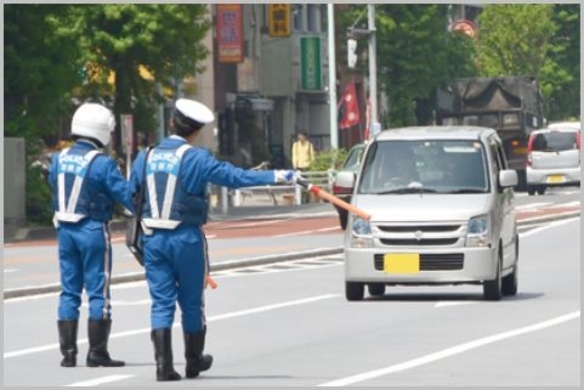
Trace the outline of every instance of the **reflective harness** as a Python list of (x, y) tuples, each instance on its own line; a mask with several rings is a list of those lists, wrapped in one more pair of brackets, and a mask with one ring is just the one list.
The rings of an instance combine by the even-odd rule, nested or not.
[[(57, 221), (70, 222), (76, 223), (87, 215), (75, 213), (79, 198), (82, 186), (90, 165), (94, 158), (102, 153), (94, 149), (82, 156), (78, 155), (68, 155), (69, 147), (60, 153), (58, 160), (58, 209), (55, 213), (54, 219)], [(72, 189), (67, 204), (66, 199), (66, 194), (65, 175), (74, 173), (75, 177)]]
[[(148, 165), (146, 182), (148, 191), (149, 203), (151, 211), (151, 218), (144, 218), (142, 221), (147, 228), (174, 229), (182, 222), (170, 219), (170, 216), (174, 198), (179, 171), (183, 155), (192, 146), (188, 144), (182, 144), (175, 152), (173, 157), (168, 158), (157, 161), (158, 158), (156, 153), (150, 153), (146, 162)], [(168, 176), (162, 206), (162, 210), (159, 210), (157, 192), (154, 174), (157, 172), (163, 172), (168, 174)]]

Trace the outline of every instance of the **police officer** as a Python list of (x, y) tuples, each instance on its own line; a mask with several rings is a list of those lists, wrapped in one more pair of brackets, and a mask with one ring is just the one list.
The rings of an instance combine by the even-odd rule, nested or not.
[(184, 339), (187, 378), (194, 378), (212, 366), (213, 356), (203, 354), (206, 334), (206, 323), (204, 311), (204, 296), (205, 280), (209, 270), (207, 243), (202, 228), (207, 220), (207, 204), (205, 192), (208, 183), (234, 188), (291, 181), (294, 177), (294, 171), (261, 171), (245, 170), (218, 160), (206, 149), (192, 146), (204, 125), (214, 121), (214, 115), (210, 109), (197, 101), (186, 99), (177, 99), (172, 122), (174, 134), (164, 139), (149, 152), (143, 151), (135, 158), (130, 179), (129, 190), (133, 197), (140, 192), (141, 186), (145, 186), (142, 219), (144, 234), (142, 239), (146, 277), (152, 301), (151, 312), (151, 339), (153, 343), (157, 368), (156, 377), (158, 381), (172, 381), (181, 379), (181, 375), (174, 370), (171, 343), (171, 332), (177, 300), (182, 312), (182, 327)]
[(121, 203), (130, 211), (135, 210), (127, 191), (127, 182), (123, 177), (117, 164), (100, 149), (109, 143), (115, 123), (114, 117), (109, 109), (97, 103), (85, 103), (75, 111), (72, 121), (71, 134), (75, 142), (72, 146), (52, 155), (48, 179), (52, 189), (52, 200), (59, 247), (59, 260), (62, 291), (59, 298), (58, 315), (58, 328), (63, 367), (76, 367), (78, 322), (82, 291), (85, 286), (89, 302), (88, 330), (89, 350), (86, 359), (87, 366), (92, 367), (104, 366), (108, 367), (123, 366), (125, 362), (111, 359), (107, 347), (111, 327), (110, 278), (112, 266), (111, 236), (108, 224), (112, 217), (115, 202)]

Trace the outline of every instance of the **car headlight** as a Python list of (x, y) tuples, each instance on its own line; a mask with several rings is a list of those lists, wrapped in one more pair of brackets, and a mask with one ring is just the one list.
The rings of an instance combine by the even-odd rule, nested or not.
[(351, 247), (360, 248), (366, 248), (373, 247), (373, 242), (372, 231), (371, 226), (369, 222), (361, 218), (356, 217), (352, 220), (351, 231)]
[(468, 225), (468, 229), (466, 239), (466, 247), (484, 247), (489, 245), (489, 232), (488, 215), (479, 215), (481, 216), (474, 217), (470, 219)]

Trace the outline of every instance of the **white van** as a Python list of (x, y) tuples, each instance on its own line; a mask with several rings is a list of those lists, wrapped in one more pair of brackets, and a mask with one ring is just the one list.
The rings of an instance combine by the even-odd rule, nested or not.
[(344, 242), (346, 298), (351, 301), (363, 299), (366, 285), (371, 296), (383, 295), (387, 285), (482, 284), (484, 298), (488, 300), (500, 300), (503, 295), (517, 294), (519, 244), (515, 217), (513, 188), (517, 183), (517, 172), (508, 169), (501, 142), (495, 130), (483, 127), (467, 126), (434, 126), (401, 128), (383, 131), (367, 146), (358, 173), (340, 172), (336, 179), (341, 186), (353, 188), (352, 204), (369, 213), (372, 218), (368, 221), (351, 214), (345, 233)]

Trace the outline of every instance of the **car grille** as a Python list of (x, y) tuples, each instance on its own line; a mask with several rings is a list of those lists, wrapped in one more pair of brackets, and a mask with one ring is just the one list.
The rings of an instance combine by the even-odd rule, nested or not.
[(383, 245), (406, 246), (423, 246), (446, 245), (451, 245), (455, 244), (458, 240), (458, 238), (448, 238), (444, 239), (424, 239), (420, 240), (414, 239), (380, 239), (380, 241)]
[(429, 246), (451, 246), (456, 244), (460, 239), (465, 237), (467, 228), (459, 223), (453, 223), (451, 224), (443, 224), (437, 225), (429, 224), (401, 225), (397, 224), (393, 225), (385, 224), (376, 225), (376, 237), (379, 241), (381, 245), (390, 246), (428, 247)]
[[(464, 263), (464, 254), (458, 253), (451, 253), (449, 254), (420, 254), (420, 271), (436, 271), (459, 270), (463, 269)], [(374, 262), (375, 270), (383, 271), (384, 267), (384, 254), (374, 254)]]

